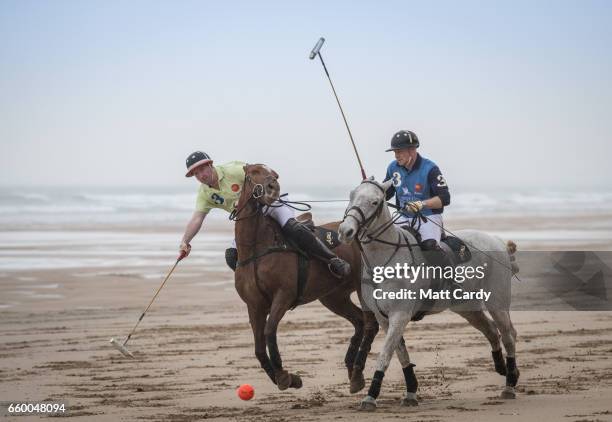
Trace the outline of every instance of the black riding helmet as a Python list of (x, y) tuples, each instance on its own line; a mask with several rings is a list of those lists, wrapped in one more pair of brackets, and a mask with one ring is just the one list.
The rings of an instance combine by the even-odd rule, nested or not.
[(411, 131), (401, 130), (393, 135), (391, 142), (391, 148), (387, 149), (386, 152), (392, 151), (414, 147), (418, 148), (420, 144), (417, 135)]
[(193, 170), (197, 167), (204, 164), (212, 163), (213, 161), (209, 155), (205, 153), (200, 151), (196, 151), (189, 155), (186, 160), (186, 164), (187, 170), (186, 177), (190, 177), (193, 176)]

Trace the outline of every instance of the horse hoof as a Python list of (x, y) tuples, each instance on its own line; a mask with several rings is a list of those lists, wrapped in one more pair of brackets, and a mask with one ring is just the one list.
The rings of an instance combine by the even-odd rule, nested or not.
[(516, 393), (514, 388), (509, 386), (505, 386), (507, 387), (504, 389), (500, 395), (500, 398), (507, 400), (516, 399)]
[(413, 399), (403, 398), (400, 404), (401, 406), (406, 407), (414, 407), (419, 405), (417, 400)]
[(354, 371), (352, 379), (351, 377), (350, 388), (350, 393), (353, 394), (358, 392), (362, 390), (365, 386), (365, 382), (362, 371)]
[(402, 399), (400, 405), (404, 407), (412, 407), (417, 406), (419, 405), (415, 393), (407, 393)]
[(281, 372), (283, 373), (277, 374), (276, 378), (276, 382), (277, 386), (281, 391), (285, 390), (291, 386), (292, 380), (291, 374), (290, 374), (286, 371)]
[(368, 395), (361, 401), (359, 410), (364, 411), (375, 411), (377, 407), (377, 405), (376, 400), (372, 397)]
[(298, 389), (302, 388), (303, 384), (301, 379), (298, 375), (292, 374), (291, 375), (291, 382), (290, 387), (293, 388)]

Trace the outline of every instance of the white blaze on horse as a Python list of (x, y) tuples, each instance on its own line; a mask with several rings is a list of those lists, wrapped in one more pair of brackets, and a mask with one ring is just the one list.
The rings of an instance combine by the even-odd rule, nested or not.
[[(375, 314), (379, 323), (386, 331), (384, 345), (377, 361), (376, 368), (368, 394), (361, 402), (361, 409), (372, 410), (376, 408), (376, 399), (379, 395), (384, 374), (395, 351), (403, 369), (407, 391), (400, 404), (410, 406), (417, 405), (416, 394), (418, 384), (403, 337), (406, 326), (416, 315), (435, 313), (447, 309), (457, 313), (485, 335), (490, 342), (496, 371), (506, 377), (506, 384), (501, 394), (501, 398), (515, 398), (515, 387), (519, 377), (515, 356), (516, 333), (509, 315), (511, 280), (514, 272), (519, 271), (512, 256), (516, 247), (512, 242), (505, 243), (500, 239), (483, 232), (472, 230), (463, 230), (455, 232), (471, 249), (471, 260), (457, 265), (482, 269), (481, 277), (466, 279), (459, 285), (464, 293), (483, 291), (492, 293), (487, 301), (476, 299), (470, 300), (437, 300), (433, 305), (421, 296), (421, 292), (426, 292), (435, 285), (432, 279), (421, 277), (410, 279), (396, 274), (378, 283), (373, 282), (372, 274), (375, 267), (391, 267), (408, 265), (413, 268), (427, 263), (412, 233), (393, 224), (393, 218), (386, 204), (385, 193), (393, 181), (378, 183), (372, 178), (364, 181), (352, 191), (343, 222), (339, 226), (340, 239), (347, 244), (356, 240), (360, 242), (365, 263), (362, 284), (363, 305)], [(500, 340), (500, 334), (507, 355), (504, 363)], [(407, 296), (410, 290), (412, 299), (396, 299)], [(490, 313), (492, 320), (485, 314), (485, 310)]]

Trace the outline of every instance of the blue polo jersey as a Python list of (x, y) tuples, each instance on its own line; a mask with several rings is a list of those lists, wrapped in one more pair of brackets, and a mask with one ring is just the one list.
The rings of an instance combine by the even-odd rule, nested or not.
[(394, 184), (387, 190), (386, 199), (396, 196), (396, 203), (402, 210), (402, 214), (409, 217), (414, 217), (414, 213), (404, 210), (403, 209), (407, 202), (416, 201), (423, 201), (436, 196), (440, 197), (443, 207), (439, 209), (433, 209), (425, 208), (421, 211), (424, 215), (441, 214), (445, 206), (450, 205), (450, 195), (448, 187), (444, 178), (438, 166), (432, 161), (418, 154), (413, 166), (410, 170), (398, 164), (396, 159), (389, 164), (384, 181), (392, 180)]

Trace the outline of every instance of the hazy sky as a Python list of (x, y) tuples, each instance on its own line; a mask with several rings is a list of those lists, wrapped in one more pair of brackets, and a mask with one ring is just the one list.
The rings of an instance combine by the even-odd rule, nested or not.
[(205, 150), (218, 162), (237, 160), (267, 163), (281, 174), (282, 186), (313, 183), (353, 184), (361, 180), (348, 137), (320, 63), (307, 57), (320, 35), (327, 39), (322, 52), (342, 101), (368, 173), (381, 177), (393, 154), (384, 152), (393, 133), (401, 128), (415, 131), (421, 140), (421, 153), (438, 163), (451, 186), (534, 186), (540, 189), (612, 187), (611, 165), (612, 103), (612, 1), (483, 2), (347, 2), (99, 1), (0, 1), (0, 183), (4, 185), (184, 185), (184, 158), (195, 149)]

